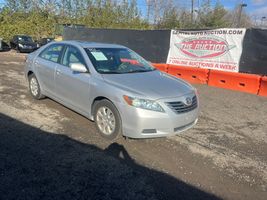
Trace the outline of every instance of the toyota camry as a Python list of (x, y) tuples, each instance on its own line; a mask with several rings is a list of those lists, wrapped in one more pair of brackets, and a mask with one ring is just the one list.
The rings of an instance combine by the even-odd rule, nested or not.
[(46, 45), (34, 52), (28, 55), (26, 60), (25, 75), (29, 85), (29, 90), (32, 97), (36, 99), (41, 99), (47, 96), (95, 122), (96, 127), (99, 133), (104, 137), (108, 139), (114, 139), (120, 135), (132, 138), (149, 138), (170, 136), (175, 135), (192, 127), (197, 123), (199, 108), (199, 102), (196, 89), (186, 82), (180, 79), (155, 69), (149, 62), (133, 51), (126, 47), (120, 45), (84, 42), (76, 41), (65, 41), (61, 42), (53, 42)]

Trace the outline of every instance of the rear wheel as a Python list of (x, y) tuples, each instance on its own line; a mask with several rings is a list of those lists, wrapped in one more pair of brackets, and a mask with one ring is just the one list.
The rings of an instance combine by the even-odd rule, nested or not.
[(94, 108), (94, 118), (96, 127), (101, 136), (110, 140), (113, 140), (119, 136), (117, 135), (121, 135), (122, 129), (121, 120), (120, 115), (117, 109), (110, 101), (106, 100), (102, 100), (100, 101), (95, 103)]
[(39, 83), (35, 75), (34, 74), (30, 74), (32, 75), (29, 75), (29, 89), (30, 93), (33, 98), (38, 100), (44, 98), (44, 95), (42, 95)]

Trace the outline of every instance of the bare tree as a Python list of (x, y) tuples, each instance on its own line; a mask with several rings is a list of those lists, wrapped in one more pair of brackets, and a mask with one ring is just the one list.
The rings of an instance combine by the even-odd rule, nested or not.
[(160, 21), (161, 21), (164, 14), (165, 13), (169, 10), (172, 10), (173, 6), (174, 5), (173, 0), (146, 0), (147, 8), (147, 19), (150, 23), (151, 20), (154, 24), (156, 24)]
[(244, 9), (242, 13), (240, 13), (240, 5), (237, 5), (234, 10), (230, 11), (229, 10), (224, 19), (230, 22), (230, 27), (237, 28), (237, 27), (248, 28), (253, 26), (253, 23), (250, 16), (249, 16)]

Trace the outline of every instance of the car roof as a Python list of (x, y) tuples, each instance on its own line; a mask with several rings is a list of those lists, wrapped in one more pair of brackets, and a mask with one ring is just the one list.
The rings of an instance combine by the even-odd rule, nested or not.
[(71, 44), (81, 46), (83, 48), (127, 48), (124, 46), (115, 44), (101, 43), (94, 42), (78, 41), (74, 40), (70, 40), (68, 41), (64, 41), (58, 42), (56, 43)]

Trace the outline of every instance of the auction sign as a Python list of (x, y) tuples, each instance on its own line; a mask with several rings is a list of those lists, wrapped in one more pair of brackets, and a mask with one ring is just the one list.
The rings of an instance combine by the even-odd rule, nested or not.
[(192, 31), (188, 31), (172, 30), (171, 33), (170, 44), (170, 48), (167, 61), (167, 64), (171, 64), (175, 65), (184, 66), (198, 67), (203, 68), (220, 70), (234, 72), (239, 72), (239, 63), (242, 52), (242, 44), (246, 29), (213, 29), (215, 30)]

